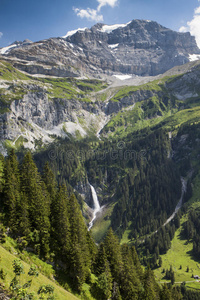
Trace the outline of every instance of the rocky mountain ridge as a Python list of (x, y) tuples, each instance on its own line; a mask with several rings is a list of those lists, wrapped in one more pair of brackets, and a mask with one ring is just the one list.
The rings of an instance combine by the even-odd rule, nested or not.
[(175, 66), (184, 64), (190, 61), (192, 55), (200, 55), (200, 50), (197, 46), (195, 39), (188, 33), (179, 33), (166, 28), (153, 21), (139, 20), (134, 20), (126, 24), (116, 25), (111, 25), (97, 24), (89, 29), (80, 30), (64, 38), (52, 38), (34, 43), (28, 42), (20, 43), (5, 50), (1, 49), (0, 52), (6, 59), (14, 61), (15, 67), (30, 74), (34, 74), (63, 77), (91, 76), (101, 78), (105, 75), (123, 74), (127, 74), (143, 76), (153, 76), (161, 74)]

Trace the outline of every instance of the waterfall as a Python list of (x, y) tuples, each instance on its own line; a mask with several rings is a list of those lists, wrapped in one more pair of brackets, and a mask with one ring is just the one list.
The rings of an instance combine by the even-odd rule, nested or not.
[(89, 224), (88, 230), (90, 230), (92, 227), (94, 223), (94, 221), (96, 218), (97, 213), (100, 212), (101, 209), (98, 199), (96, 192), (94, 188), (91, 184), (89, 184), (90, 186), (92, 196), (94, 208), (93, 211), (93, 217)]
[(175, 211), (173, 213), (167, 220), (163, 225), (164, 226), (168, 224), (175, 216), (179, 209), (182, 207), (183, 197), (186, 191), (187, 187), (187, 182), (182, 176), (181, 178), (182, 188), (181, 197), (176, 207), (175, 206)]

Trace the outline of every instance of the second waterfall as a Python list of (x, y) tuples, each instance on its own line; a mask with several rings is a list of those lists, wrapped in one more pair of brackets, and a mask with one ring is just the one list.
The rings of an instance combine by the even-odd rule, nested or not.
[(92, 196), (94, 208), (93, 211), (93, 216), (92, 220), (89, 223), (88, 231), (89, 230), (92, 228), (92, 227), (94, 223), (94, 221), (96, 218), (97, 213), (100, 212), (101, 209), (98, 199), (96, 192), (93, 186), (89, 184), (90, 186)]

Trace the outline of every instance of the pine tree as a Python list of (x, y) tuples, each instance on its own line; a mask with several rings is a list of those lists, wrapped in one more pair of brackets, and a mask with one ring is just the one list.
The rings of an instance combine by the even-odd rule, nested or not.
[(105, 239), (103, 243), (105, 248), (106, 255), (109, 262), (110, 267), (113, 279), (117, 282), (120, 282), (120, 280), (122, 273), (123, 266), (122, 259), (119, 242), (117, 238), (114, 234), (111, 228), (110, 228)]
[(121, 278), (120, 283), (121, 281), (121, 292), (122, 298), (126, 300), (133, 299), (137, 299), (139, 298), (140, 288), (140, 281), (137, 275), (132, 257), (131, 252), (131, 251), (127, 245), (123, 245), (121, 250), (122, 252), (123, 265), (123, 269)]
[(98, 285), (99, 289), (101, 292), (101, 298), (99, 299), (104, 299), (106, 300), (111, 298), (112, 292), (112, 281), (113, 281), (109, 265), (108, 261), (106, 261), (105, 268), (104, 272), (99, 275), (98, 280)]
[(107, 257), (104, 245), (105, 244), (101, 243), (98, 248), (98, 253), (97, 253), (95, 262), (94, 267), (94, 272), (97, 276), (101, 274), (105, 271), (106, 264), (108, 260), (107, 261)]
[(54, 200), (56, 193), (56, 188), (57, 184), (55, 178), (55, 177), (50, 167), (48, 162), (46, 162), (43, 171), (42, 179), (46, 186), (48, 193), (49, 193), (51, 202)]
[(60, 260), (62, 257), (62, 261), (66, 263), (69, 258), (70, 242), (70, 227), (69, 218), (68, 197), (67, 193), (66, 186), (62, 185), (64, 186), (59, 186), (59, 188), (57, 192), (55, 197), (53, 199), (51, 206), (51, 247), (53, 252), (54, 250), (56, 260)]
[(139, 260), (136, 250), (134, 246), (132, 246), (131, 249), (131, 254), (133, 261), (138, 277), (141, 279), (143, 278), (143, 272), (140, 261)]
[(70, 232), (71, 236), (70, 245), (70, 265), (69, 263), (70, 271), (70, 275), (73, 279), (76, 288), (80, 290), (82, 285), (85, 281), (88, 276), (90, 275), (91, 263), (90, 251), (88, 243), (88, 235), (87, 228), (84, 222), (78, 202), (74, 195), (71, 195), (69, 199), (69, 212)]
[(12, 232), (16, 235), (18, 231), (18, 226), (19, 216), (21, 208), (20, 201), (20, 181), (19, 166), (17, 158), (14, 152), (14, 150), (12, 150), (7, 160), (6, 161), (4, 171), (4, 177), (5, 181), (3, 189), (4, 209), (5, 209), (7, 224), (10, 228)]
[(165, 283), (160, 293), (160, 300), (171, 300), (175, 298), (172, 298), (171, 292), (168, 288), (166, 284)]
[(4, 159), (3, 155), (0, 154), (0, 195), (1, 193), (3, 188), (4, 178)]
[(144, 289), (143, 298), (141, 299), (148, 300), (153, 300), (158, 298), (159, 300), (159, 288), (155, 280), (153, 272), (149, 267), (145, 270), (144, 277)]
[(21, 187), (22, 191), (26, 196), (28, 200), (28, 205), (29, 221), (31, 226), (31, 230), (37, 230), (39, 237), (39, 244), (36, 240), (34, 243), (36, 247), (37, 244), (37, 252), (43, 256), (47, 258), (49, 254), (50, 225), (49, 216), (50, 214), (49, 195), (45, 185), (42, 181), (37, 168), (33, 160), (30, 151), (25, 156), (22, 163), (21, 170)]
[(20, 194), (20, 200), (19, 204), (20, 210), (18, 222), (18, 232), (20, 236), (24, 236), (26, 239), (27, 240), (30, 234), (31, 230), (30, 222), (29, 221), (28, 204), (28, 200), (26, 195), (22, 192)]

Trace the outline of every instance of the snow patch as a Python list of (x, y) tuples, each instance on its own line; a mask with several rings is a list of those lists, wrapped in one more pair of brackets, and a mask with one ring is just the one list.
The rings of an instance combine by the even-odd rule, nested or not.
[(196, 54), (189, 54), (189, 60), (191, 61), (195, 61), (200, 59), (200, 55)]
[(79, 28), (75, 30), (69, 31), (68, 31), (66, 35), (61, 38), (66, 38), (75, 34), (76, 32), (80, 31), (84, 31), (88, 28), (86, 27), (84, 28)]
[(0, 49), (0, 54), (4, 54), (8, 53), (11, 49), (17, 47), (17, 45), (15, 44), (13, 45), (11, 45)]
[(119, 43), (117, 44), (111, 44), (107, 46), (112, 49), (113, 49), (118, 47)]
[(36, 44), (30, 45), (34, 47), (37, 46), (43, 45), (45, 43), (39, 42), (34, 43)]
[(115, 77), (120, 80), (125, 80), (133, 78), (132, 77), (132, 75), (112, 75)]
[(120, 28), (126, 27), (127, 25), (131, 23), (131, 21), (125, 24), (121, 24), (109, 25), (103, 25), (101, 29), (100, 31), (99, 29), (99, 31), (107, 33), (111, 33), (112, 31), (117, 29)]

